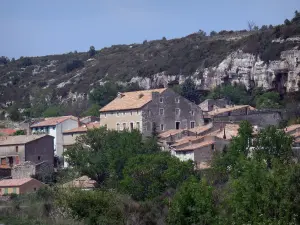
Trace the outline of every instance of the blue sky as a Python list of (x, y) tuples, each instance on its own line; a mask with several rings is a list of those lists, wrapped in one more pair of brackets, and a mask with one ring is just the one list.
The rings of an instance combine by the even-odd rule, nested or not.
[(300, 10), (299, 0), (170, 0), (2, 0), (0, 7), (0, 55), (18, 58), (22, 56), (36, 56), (66, 53), (72, 51), (87, 51), (92, 44), (98, 49), (116, 44), (140, 43), (145, 40), (161, 39), (162, 37), (171, 38), (182, 37), (202, 29), (208, 33), (212, 31), (247, 29), (247, 21), (253, 21), (258, 25), (283, 23), (285, 18), (291, 18), (295, 10)]

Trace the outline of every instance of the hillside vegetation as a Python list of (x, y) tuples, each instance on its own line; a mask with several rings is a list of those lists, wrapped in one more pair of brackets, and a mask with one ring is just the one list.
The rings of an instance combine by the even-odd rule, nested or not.
[[(61, 110), (65, 114), (78, 109), (76, 113), (81, 114), (95, 103), (101, 107), (97, 102), (88, 101), (89, 94), (92, 90), (102, 88), (103, 83), (107, 82), (113, 84), (115, 89), (127, 90), (128, 83), (135, 77), (147, 77), (151, 78), (156, 74), (162, 72), (168, 75), (182, 75), (188, 77), (196, 73), (200, 80), (205, 68), (216, 66), (233, 51), (240, 49), (247, 53), (254, 54), (266, 62), (279, 59), (281, 52), (299, 46), (299, 42), (271, 42), (276, 39), (286, 39), (300, 35), (300, 13), (296, 11), (292, 20), (286, 20), (283, 25), (274, 26), (270, 25), (259, 28), (249, 24), (249, 30), (212, 32), (208, 36), (202, 30), (182, 38), (168, 40), (164, 37), (160, 40), (150, 41), (145, 40), (142, 44), (122, 45), (116, 45), (96, 51), (93, 46), (86, 52), (71, 52), (66, 54), (35, 57), (22, 57), (16, 60), (0, 57), (0, 107), (6, 109), (12, 107), (25, 109), (24, 115), (31, 116), (42, 116), (49, 107), (60, 107), (63, 102), (68, 110)], [(37, 108), (37, 110), (28, 112), (28, 108)], [(111, 93), (104, 93), (104, 97), (110, 97)], [(133, 84), (134, 88), (130, 87), (129, 90), (140, 88)]]

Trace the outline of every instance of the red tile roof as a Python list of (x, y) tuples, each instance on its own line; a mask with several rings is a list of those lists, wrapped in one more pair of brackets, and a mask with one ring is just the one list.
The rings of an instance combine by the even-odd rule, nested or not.
[(215, 141), (203, 141), (205, 142), (195, 143), (197, 144), (192, 144), (188, 146), (181, 148), (175, 149), (175, 151), (187, 151), (200, 149), (200, 148), (208, 146), (215, 143)]
[(13, 135), (16, 131), (16, 130), (9, 128), (3, 128), (5, 129), (0, 129), (0, 134), (9, 135)]
[(166, 138), (170, 136), (170, 135), (174, 135), (182, 132), (184, 130), (182, 129), (173, 129), (169, 130), (159, 134), (158, 136), (162, 138)]
[(121, 93), (122, 97), (118, 97), (102, 108), (101, 107), (100, 112), (105, 112), (110, 111), (121, 110), (138, 109), (142, 107), (148, 103), (152, 100), (152, 92), (157, 92), (161, 93), (165, 91), (166, 89), (167, 88), (164, 88), (160, 89), (154, 89), (139, 91), (131, 92), (127, 92)]
[(38, 139), (48, 136), (54, 138), (54, 137), (44, 134), (40, 134), (42, 135), (24, 135), (10, 136), (0, 137), (0, 146), (15, 145), (22, 145)]
[(284, 130), (287, 134), (289, 132), (297, 129), (300, 128), (300, 124), (293, 124), (295, 125), (291, 125), (285, 128)]
[(63, 132), (64, 134), (73, 133), (83, 133), (87, 132), (88, 129), (98, 128), (100, 127), (100, 123), (98, 122), (94, 122), (87, 124), (80, 127), (74, 128)]
[(8, 179), (0, 180), (0, 187), (13, 187), (20, 186), (26, 183), (27, 183), (32, 180), (36, 180), (32, 178), (22, 178), (20, 179)]
[(32, 125), (31, 127), (33, 128), (34, 127), (40, 127), (51, 126), (55, 126), (60, 123), (65, 121), (66, 120), (70, 119), (75, 120), (77, 121), (78, 119), (77, 117), (71, 116), (63, 116), (61, 117), (55, 117), (49, 118), (45, 118), (45, 120)]
[(196, 132), (199, 134), (201, 134), (201, 133), (206, 131), (212, 128), (212, 124), (207, 124), (209, 125), (200, 126), (194, 127), (196, 128), (189, 129), (189, 131), (197, 133)]
[(214, 116), (227, 112), (229, 112), (245, 108), (248, 108), (250, 110), (254, 110), (256, 109), (248, 105), (236, 105), (236, 106), (224, 108), (219, 108), (209, 112), (208, 111), (208, 115), (213, 116)]

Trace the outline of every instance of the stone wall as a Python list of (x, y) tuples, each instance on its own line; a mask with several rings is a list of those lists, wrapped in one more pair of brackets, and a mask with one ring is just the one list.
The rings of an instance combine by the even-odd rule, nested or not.
[(275, 125), (275, 126), (279, 125), (279, 124), (282, 119), (281, 113), (280, 112), (272, 111), (261, 111), (263, 112), (258, 111), (254, 111), (247, 115), (238, 115), (223, 117), (215, 117), (214, 120), (216, 122), (239, 122), (245, 120), (249, 121), (252, 125), (256, 125), (261, 127), (265, 127), (269, 125)]

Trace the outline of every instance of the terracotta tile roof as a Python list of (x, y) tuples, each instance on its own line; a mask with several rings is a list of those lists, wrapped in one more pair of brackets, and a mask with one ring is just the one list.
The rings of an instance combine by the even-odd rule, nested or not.
[(195, 133), (197, 132), (199, 134), (208, 130), (211, 128), (212, 128), (212, 124), (207, 124), (209, 125), (199, 126), (188, 130)]
[[(226, 138), (227, 140), (231, 140), (234, 137), (238, 135), (238, 133), (239, 125), (237, 124), (226, 124), (225, 127), (225, 132)], [(223, 129), (219, 130), (221, 129), (212, 132), (207, 135), (213, 136), (220, 137), (218, 138), (223, 138), (224, 134), (224, 127)]]
[(13, 135), (16, 131), (16, 130), (9, 128), (3, 128), (5, 129), (0, 129), (0, 134), (9, 135)]
[(40, 135), (26, 135), (10, 136), (2, 137), (0, 140), (0, 146), (15, 145), (20, 145), (25, 144), (32, 141), (42, 138), (46, 136), (48, 136), (52, 137), (52, 136), (44, 134)]
[(22, 178), (20, 179), (8, 179), (0, 180), (0, 187), (13, 187), (20, 186), (26, 183), (27, 183), (32, 180), (36, 180), (32, 178)]
[(67, 187), (80, 188), (95, 188), (95, 187), (97, 183), (96, 181), (92, 180), (87, 176), (82, 176), (82, 177), (75, 179), (74, 180), (67, 183), (63, 184), (63, 187)]
[(32, 125), (31, 128), (36, 127), (55, 126), (60, 123), (65, 121), (66, 120), (70, 119), (75, 120), (77, 121), (78, 119), (77, 117), (71, 116), (63, 116), (61, 117), (56, 117), (48, 118), (44, 118), (46, 119), (42, 121)]
[(172, 129), (170, 130), (169, 130), (165, 132), (159, 134), (158, 136), (161, 138), (166, 138), (170, 136), (170, 135), (174, 135), (182, 132), (184, 130), (182, 129)]
[(215, 143), (215, 141), (204, 141), (204, 142), (192, 144), (188, 146), (181, 148), (175, 149), (175, 151), (185, 151), (196, 150), (200, 148), (205, 147), (207, 146)]
[(153, 89), (140, 91), (130, 92), (121, 93), (122, 98), (117, 97), (112, 101), (101, 109), (100, 108), (100, 112), (101, 112), (120, 110), (138, 109), (149, 103), (152, 99), (152, 92), (157, 92), (161, 93), (165, 91), (166, 89), (167, 88), (163, 88), (161, 89)]
[(94, 122), (87, 124), (80, 127), (74, 128), (63, 132), (64, 134), (73, 133), (83, 133), (87, 132), (88, 129), (98, 128), (100, 127), (100, 123), (98, 122)]
[(213, 116), (215, 116), (226, 112), (230, 112), (236, 110), (242, 109), (244, 108), (248, 108), (250, 110), (254, 110), (256, 109), (248, 105), (236, 105), (236, 106), (224, 108), (219, 108), (215, 110), (208, 112), (208, 115)]
[(187, 143), (190, 141), (194, 141), (202, 138), (205, 136), (197, 136), (199, 137), (193, 136), (186, 136), (176, 141), (176, 143), (172, 145), (172, 147), (176, 147)]
[(290, 126), (289, 126), (284, 129), (284, 130), (287, 134), (289, 132), (297, 129), (300, 128), (300, 124), (295, 124)]

